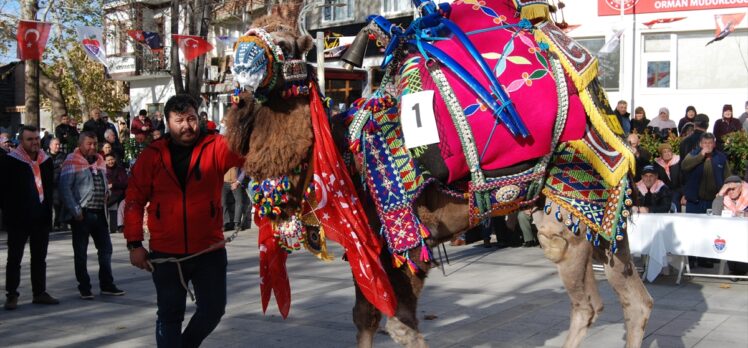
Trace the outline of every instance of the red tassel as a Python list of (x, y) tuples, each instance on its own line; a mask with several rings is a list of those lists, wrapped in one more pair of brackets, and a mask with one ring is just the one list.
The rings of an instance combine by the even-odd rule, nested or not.
[(430, 237), (430, 233), (428, 229), (422, 224), (419, 224), (419, 228), (421, 237), (424, 239), (428, 238)]
[(424, 262), (429, 262), (430, 260), (429, 254), (427, 246), (422, 244), (421, 249), (420, 256), (420, 260)]

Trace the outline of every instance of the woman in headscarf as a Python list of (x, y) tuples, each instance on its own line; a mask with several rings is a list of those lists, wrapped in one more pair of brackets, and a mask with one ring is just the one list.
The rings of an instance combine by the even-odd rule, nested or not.
[(663, 143), (658, 146), (659, 157), (655, 158), (654, 163), (654, 167), (659, 179), (663, 181), (668, 187), (672, 193), (672, 201), (676, 208), (676, 211), (680, 211), (682, 191), (682, 180), (680, 168), (680, 159), (679, 155), (673, 153), (672, 147), (667, 143)]
[(677, 126), (674, 121), (669, 119), (669, 110), (663, 106), (659, 111), (658, 117), (651, 120), (648, 126), (652, 134), (654, 134), (659, 140), (663, 140), (668, 138), (670, 134), (678, 135)]
[(695, 107), (693, 106), (688, 106), (685, 113), (684, 117), (679, 120), (678, 127), (677, 127), (679, 131), (683, 130), (685, 124), (694, 122), (694, 119), (697, 113)]
[(724, 104), (722, 112), (722, 118), (716, 121), (714, 127), (714, 134), (717, 140), (717, 149), (724, 152), (724, 145), (725, 141), (724, 137), (728, 134), (733, 132), (742, 131), (742, 126), (738, 119), (734, 118), (733, 115), (732, 104)]

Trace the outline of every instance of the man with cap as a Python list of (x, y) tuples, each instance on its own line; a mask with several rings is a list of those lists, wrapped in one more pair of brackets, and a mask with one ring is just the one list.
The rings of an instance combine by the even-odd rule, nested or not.
[(635, 182), (640, 180), (643, 167), (647, 165), (651, 164), (651, 154), (645, 149), (640, 145), (640, 140), (639, 135), (635, 133), (632, 133), (627, 136), (627, 141), (635, 157), (635, 163), (636, 169), (634, 179)]
[(667, 139), (670, 134), (678, 135), (678, 131), (676, 123), (672, 120), (669, 119), (669, 111), (666, 107), (659, 108), (659, 113), (657, 117), (650, 121), (648, 127), (651, 133), (655, 135), (661, 140)]
[(632, 210), (639, 213), (669, 213), (671, 206), (672, 194), (670, 190), (664, 182), (658, 178), (658, 174), (652, 165), (645, 165), (642, 171), (642, 179), (636, 183), (637, 195), (636, 203)]
[(728, 104), (724, 104), (722, 111), (722, 118), (716, 121), (714, 127), (714, 133), (717, 140), (717, 147), (720, 151), (724, 151), (724, 139), (727, 134), (738, 131), (742, 130), (742, 126), (739, 120), (734, 118), (733, 115), (732, 105)]

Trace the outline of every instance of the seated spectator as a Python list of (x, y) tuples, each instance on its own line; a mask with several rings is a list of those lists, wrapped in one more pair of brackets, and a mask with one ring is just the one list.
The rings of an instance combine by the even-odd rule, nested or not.
[(654, 163), (654, 167), (658, 177), (661, 180), (668, 186), (672, 194), (672, 201), (675, 207), (674, 211), (679, 211), (682, 194), (682, 185), (680, 165), (680, 156), (673, 154), (672, 148), (669, 144), (665, 143), (658, 146), (659, 157), (655, 158)]
[(663, 106), (659, 111), (658, 117), (657, 117), (650, 121), (648, 128), (652, 134), (656, 136), (658, 139), (663, 140), (668, 138), (671, 133), (677, 136), (677, 126), (674, 121), (669, 119), (669, 110)]
[(737, 119), (733, 118), (733, 113), (732, 106), (728, 104), (723, 105), (722, 118), (716, 121), (714, 127), (714, 134), (717, 140), (717, 150), (724, 151), (725, 136), (730, 133), (736, 132), (742, 130), (742, 125)]
[(677, 127), (679, 131), (683, 129), (686, 123), (694, 123), (694, 119), (697, 114), (696, 110), (694, 106), (689, 106), (686, 108), (686, 112), (683, 118), (680, 119)]
[(747, 132), (748, 132), (748, 101), (746, 101), (745, 106), (745, 112), (741, 114), (741, 115), (739, 118), (740, 123), (743, 125), (743, 129)]
[(699, 143), (702, 135), (705, 133), (709, 126), (709, 117), (704, 114), (698, 114), (694, 120), (694, 125), (693, 132), (689, 135), (683, 138), (679, 146), (679, 154), (682, 160), (695, 148), (699, 146)]
[[(714, 215), (730, 216), (735, 217), (748, 217), (748, 184), (737, 176), (731, 176), (726, 179), (724, 184), (718, 193), (712, 205), (712, 211)], [(728, 266), (732, 275), (745, 275), (748, 271), (748, 263), (728, 261)]]
[(642, 175), (642, 179), (636, 183), (637, 193), (636, 203), (632, 209), (634, 212), (643, 213), (668, 213), (671, 207), (672, 199), (671, 191), (663, 181), (659, 179), (657, 173), (652, 165), (648, 165), (643, 168)]
[(683, 126), (683, 127), (679, 129), (680, 136), (683, 140), (684, 139), (688, 137), (695, 132), (695, 124), (691, 122), (686, 122)]
[[(619, 100), (615, 109), (614, 113), (618, 120), (622, 128), (624, 135), (628, 135), (631, 131), (630, 114), (627, 110), (628, 103), (624, 100)], [(340, 113), (340, 110), (336, 111)], [(332, 114), (335, 115), (335, 113)]]
[(631, 120), (631, 133), (644, 134), (650, 122), (650, 120), (646, 118), (646, 114), (643, 107), (637, 107), (635, 110), (634, 119)]
[(636, 170), (634, 178), (635, 182), (641, 180), (641, 173), (644, 167), (645, 166), (651, 164), (651, 154), (647, 150), (640, 146), (639, 136), (633, 133), (628, 135), (627, 139), (630, 147), (635, 157), (636, 161)]

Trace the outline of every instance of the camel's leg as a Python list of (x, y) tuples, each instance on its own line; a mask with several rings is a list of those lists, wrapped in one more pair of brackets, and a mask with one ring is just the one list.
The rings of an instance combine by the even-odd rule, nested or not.
[(380, 321), (382, 316), (380, 311), (365, 298), (357, 283), (354, 282), (356, 293), (356, 302), (353, 309), (353, 320), (358, 330), (356, 338), (358, 348), (372, 348), (374, 337), (378, 329)]
[(595, 254), (600, 255), (604, 254), (603, 260), (607, 279), (617, 295), (622, 306), (627, 334), (626, 339), (626, 348), (636, 348), (641, 346), (648, 320), (653, 307), (653, 301), (637, 272), (631, 258), (628, 241), (625, 239), (618, 244), (618, 250), (615, 254), (611, 253), (610, 248), (599, 250)]
[[(412, 274), (405, 266), (400, 269), (395, 269), (391, 266), (391, 262), (388, 262), (386, 268), (396, 296), (398, 300), (398, 307), (394, 317), (388, 318), (386, 328), (390, 336), (398, 343), (409, 348), (423, 348), (428, 347), (424, 338), (418, 330), (417, 306), (419, 296), (424, 285), (426, 273), (428, 272), (430, 266), (422, 262), (417, 262), (418, 266), (424, 271), (416, 275)], [(418, 260), (419, 248), (410, 251), (411, 260)]]
[[(538, 239), (544, 250), (545, 256), (557, 264), (559, 274), (564, 284), (571, 301), (571, 317), (569, 331), (563, 347), (578, 347), (586, 334), (587, 330), (595, 320), (598, 314), (602, 309), (602, 304), (592, 271), (592, 245), (581, 235), (575, 235), (553, 216), (544, 216), (538, 228)], [(553, 203), (550, 214), (555, 214), (558, 207)], [(569, 214), (562, 209), (562, 214), (565, 218)]]

